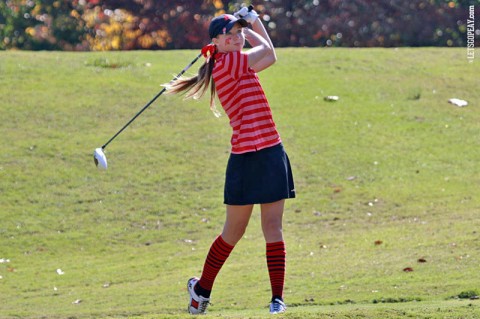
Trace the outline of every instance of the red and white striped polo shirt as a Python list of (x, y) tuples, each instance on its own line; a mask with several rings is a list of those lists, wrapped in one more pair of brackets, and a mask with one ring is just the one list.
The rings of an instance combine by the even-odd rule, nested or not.
[(238, 52), (218, 53), (215, 56), (215, 65), (212, 73), (218, 97), (224, 109), (230, 120), (230, 124), (233, 130), (231, 141), (233, 154), (240, 154), (259, 150), (279, 144), (281, 140), (276, 128), (268, 102), (257, 75), (248, 65), (248, 57), (244, 52), (236, 51)]

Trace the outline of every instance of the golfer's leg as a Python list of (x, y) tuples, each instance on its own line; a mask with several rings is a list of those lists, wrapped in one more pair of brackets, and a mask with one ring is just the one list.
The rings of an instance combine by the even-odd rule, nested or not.
[(240, 240), (244, 233), (247, 226), (253, 209), (253, 205), (241, 206), (233, 206), (227, 205), (226, 220), (222, 234), (215, 239), (211, 246), (205, 262), (201, 277), (195, 289), (196, 293), (204, 297), (209, 298), (215, 279), (234, 247), (236, 243)]
[(261, 204), (261, 216), (262, 228), (265, 239), (267, 243), (283, 241), (283, 230), (282, 226), (284, 207), (285, 200), (281, 200), (276, 202), (265, 204)]
[(266, 257), (270, 280), (272, 293), (272, 302), (276, 299), (283, 300), (283, 292), (285, 279), (286, 263), (286, 250), (285, 243), (283, 239), (283, 233), (282, 224), (284, 205), (284, 200), (282, 200), (277, 202), (261, 205), (261, 213), (262, 227), (266, 243)]
[(244, 234), (249, 222), (253, 209), (253, 205), (226, 205), (226, 220), (224, 226), (223, 231), (221, 235), (223, 239), (229, 244), (233, 246), (241, 239)]

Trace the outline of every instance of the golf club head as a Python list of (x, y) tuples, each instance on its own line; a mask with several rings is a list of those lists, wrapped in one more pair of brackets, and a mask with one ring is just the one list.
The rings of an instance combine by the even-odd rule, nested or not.
[(102, 148), (96, 148), (94, 152), (94, 159), (95, 165), (99, 168), (106, 170), (107, 168), (107, 160)]

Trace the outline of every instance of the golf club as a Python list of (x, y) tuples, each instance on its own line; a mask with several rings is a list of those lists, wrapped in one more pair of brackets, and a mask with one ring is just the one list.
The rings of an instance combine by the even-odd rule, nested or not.
[[(112, 137), (101, 147), (95, 149), (93, 156), (94, 160), (96, 166), (103, 169), (107, 169), (107, 160), (104, 151), (107, 146), (124, 130), (141, 114), (159, 97), (166, 91), (166, 87), (165, 87), (155, 96), (130, 120)], [(202, 55), (201, 52), (196, 58), (181, 71), (178, 75), (173, 78), (170, 82), (171, 83), (176, 80), (186, 72)]]

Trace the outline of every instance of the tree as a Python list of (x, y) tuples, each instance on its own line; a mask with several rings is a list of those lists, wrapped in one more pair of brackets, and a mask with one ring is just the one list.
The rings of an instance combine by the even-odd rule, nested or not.
[(405, 0), (389, 0), (379, 1), (357, 0), (314, 0), (306, 1), (273, 0), (264, 2), (263, 19), (267, 16), (267, 24), (270, 28), (274, 43), (278, 46), (334, 46), (357, 47), (384, 46), (384, 47), (403, 46), (465, 46), (466, 14), (468, 10), (468, 1), (422, 0), (415, 1)]
[[(243, 0), (164, 0), (160, 1), (152, 0), (5, 0), (0, 2), (0, 49), (97, 50), (166, 49), (197, 49), (208, 43), (208, 25), (212, 16), (227, 12), (231, 13), (240, 9)], [(357, 0), (255, 0), (255, 8), (269, 32), (273, 42), (277, 47), (298, 46), (316, 47), (321, 46), (362, 47), (380, 46), (385, 47), (412, 46), (466, 46), (467, 20), (470, 5), (475, 4), (476, 16), (480, 16), (480, 0), (383, 0), (379, 1)], [(480, 30), (474, 30), (475, 42), (480, 38)]]
[(76, 1), (56, 0), (58, 1), (32, 0), (8, 0), (0, 2), (0, 49), (8, 49), (12, 48), (32, 50), (86, 49), (84, 39), (84, 35), (88, 30), (85, 29), (85, 24), (81, 17), (83, 13), (83, 6)]
[[(216, 13), (223, 13), (224, 3), (219, 0), (190, 1), (182, 0), (165, 0), (161, 1), (147, 0), (106, 0), (87, 8), (89, 25), (96, 30), (95, 39), (89, 39), (94, 46), (99, 39), (105, 40), (112, 39), (113, 29), (127, 36), (120, 46), (113, 49), (175, 49), (196, 48), (209, 42), (207, 30), (210, 17)], [(117, 15), (125, 16), (129, 13), (132, 17), (125, 26), (124, 20)], [(117, 28), (110, 28), (120, 22), (123, 25)], [(92, 26), (89, 21), (95, 21)]]

